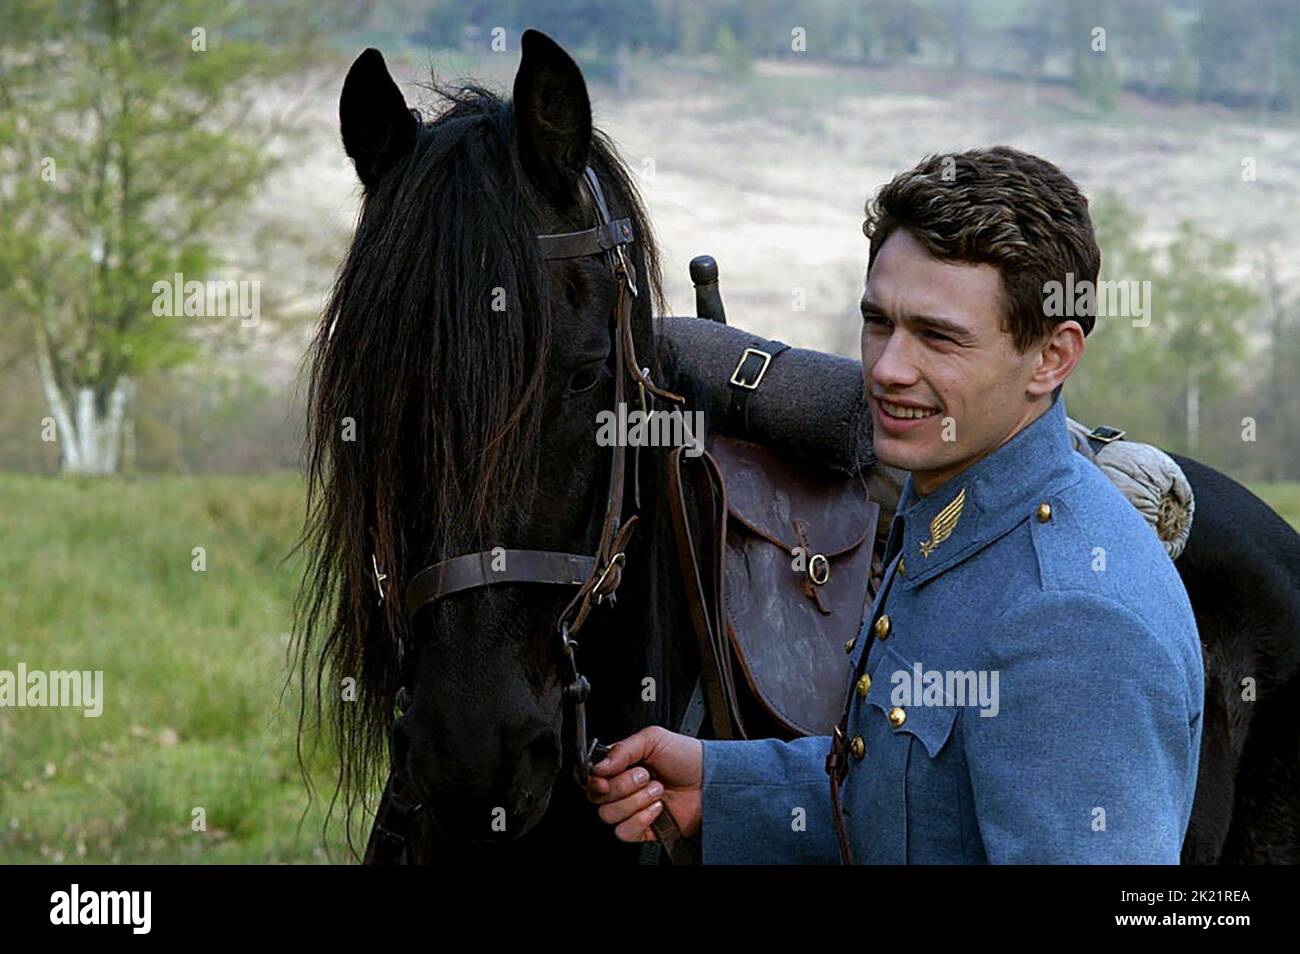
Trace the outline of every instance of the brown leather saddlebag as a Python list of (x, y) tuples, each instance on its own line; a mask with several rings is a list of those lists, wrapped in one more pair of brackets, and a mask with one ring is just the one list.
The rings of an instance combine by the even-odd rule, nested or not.
[[(707, 453), (694, 459), (675, 451), (672, 464), (674, 515), (693, 621), (700, 641), (705, 699), (717, 738), (793, 737), (829, 733), (839, 717), (850, 672), (844, 644), (857, 635), (869, 606), (869, 582), (880, 506), (869, 500), (865, 481), (796, 463), (772, 449), (716, 434)], [(697, 518), (691, 519), (684, 501), (694, 500)]]

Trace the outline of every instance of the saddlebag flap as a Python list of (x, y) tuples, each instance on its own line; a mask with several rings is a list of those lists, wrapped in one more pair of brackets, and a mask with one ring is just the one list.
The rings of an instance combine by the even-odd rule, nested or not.
[[(869, 497), (864, 479), (828, 475), (805, 468), (761, 445), (718, 436), (709, 449), (725, 484), (725, 553), (722, 585), (724, 620), (731, 657), (751, 698), (738, 703), (744, 720), (739, 735), (788, 737), (829, 733), (839, 717), (850, 672), (844, 644), (857, 635), (868, 607), (873, 546), (880, 509)], [(740, 689), (743, 682), (733, 676), (725, 680)]]

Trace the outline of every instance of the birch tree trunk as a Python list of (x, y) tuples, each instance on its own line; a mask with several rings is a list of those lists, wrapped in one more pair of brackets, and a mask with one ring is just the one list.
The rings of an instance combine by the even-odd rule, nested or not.
[(1200, 395), (1199, 368), (1193, 364), (1188, 366), (1188, 384), (1186, 396), (1186, 415), (1188, 451), (1189, 455), (1196, 455), (1199, 451), (1200, 413)]
[(55, 422), (62, 472), (67, 475), (104, 475), (117, 473), (121, 457), (123, 424), (133, 385), (129, 378), (119, 377), (107, 391), (88, 386), (70, 386), (60, 380), (47, 337), (40, 328), (37, 335), (37, 360), (42, 388), (50, 414)]

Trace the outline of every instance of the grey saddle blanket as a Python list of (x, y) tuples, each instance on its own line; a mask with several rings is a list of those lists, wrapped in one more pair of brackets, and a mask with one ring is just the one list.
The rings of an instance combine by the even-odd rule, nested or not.
[(800, 348), (790, 348), (773, 359), (758, 387), (748, 393), (745, 410), (748, 427), (744, 427), (728, 413), (737, 389), (729, 382), (746, 348), (770, 349), (770, 341), (742, 329), (702, 319), (667, 317), (661, 319), (661, 329), (671, 351), (676, 380), (689, 379), (702, 400), (710, 428), (726, 435), (770, 446), (804, 463), (846, 475), (862, 473), (877, 463), (871, 446), (871, 423), (864, 395), (860, 361)]

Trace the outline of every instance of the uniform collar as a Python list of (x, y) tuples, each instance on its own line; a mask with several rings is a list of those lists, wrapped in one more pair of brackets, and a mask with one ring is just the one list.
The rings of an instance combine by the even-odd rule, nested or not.
[(891, 544), (902, 548), (904, 581), (910, 586), (919, 584), (965, 559), (1034, 514), (1036, 507), (1050, 494), (1077, 480), (1063, 399), (1057, 399), (1045, 413), (1014, 436), (1010, 441), (923, 498), (916, 493), (911, 474), (906, 478), (897, 509), (903, 527), (891, 527)]

